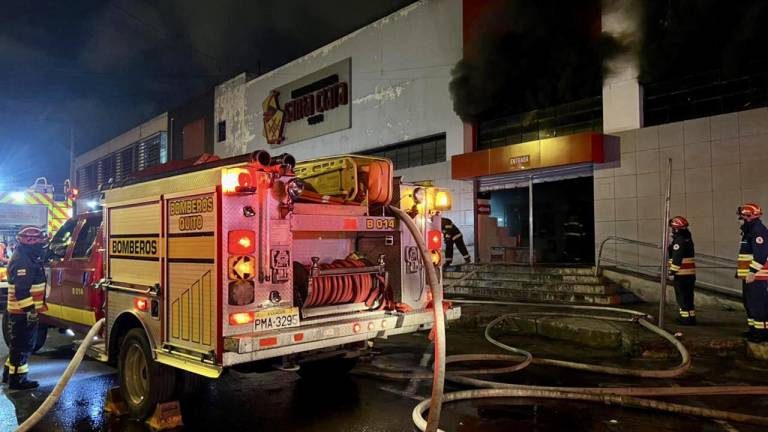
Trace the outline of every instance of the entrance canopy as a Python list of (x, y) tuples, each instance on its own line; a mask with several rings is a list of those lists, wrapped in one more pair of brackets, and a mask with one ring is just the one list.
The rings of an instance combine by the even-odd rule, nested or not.
[[(590, 175), (586, 173), (578, 174), (579, 170), (587, 169), (591, 170), (591, 164), (605, 162), (605, 143), (618, 138), (597, 133), (582, 133), (516, 144), (452, 156), (452, 178), (466, 180), (478, 178), (488, 179), (487, 186), (488, 190), (493, 189), (492, 184), (499, 182), (515, 182), (515, 177), (508, 177), (505, 175), (526, 173), (516, 181), (529, 178), (532, 171), (561, 171), (563, 175), (577, 176)], [(506, 185), (501, 188), (511, 187)], [(551, 172), (557, 177), (557, 173)]]

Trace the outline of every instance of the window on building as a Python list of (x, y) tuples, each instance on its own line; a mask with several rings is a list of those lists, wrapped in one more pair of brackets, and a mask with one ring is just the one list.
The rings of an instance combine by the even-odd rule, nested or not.
[(602, 98), (598, 96), (547, 108), (517, 114), (480, 122), (478, 126), (478, 149), (486, 149), (527, 142), (584, 132), (602, 132)]
[(395, 170), (415, 167), (443, 162), (446, 160), (446, 138), (445, 134), (441, 134), (374, 149), (361, 153), (367, 155), (387, 158), (392, 160)]
[(218, 122), (217, 129), (217, 142), (222, 142), (226, 140), (226, 120), (225, 120)]

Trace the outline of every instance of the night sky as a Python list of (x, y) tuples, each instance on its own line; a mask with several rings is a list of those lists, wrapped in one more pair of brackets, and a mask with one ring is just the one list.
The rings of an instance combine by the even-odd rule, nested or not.
[(292, 60), (413, 2), (409, 0), (327, 0), (321, 1), (301, 0), (181, 0), (49, 1), (3, 0), (0, 15), (0, 190), (29, 186), (36, 177), (45, 176), (56, 184), (57, 192), (69, 169), (70, 130), (74, 130), (75, 154), (79, 154), (165, 111), (243, 71), (265, 72)]

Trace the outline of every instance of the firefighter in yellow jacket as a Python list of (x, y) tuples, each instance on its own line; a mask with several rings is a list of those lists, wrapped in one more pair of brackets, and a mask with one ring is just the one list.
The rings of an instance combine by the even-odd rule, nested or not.
[(36, 227), (29, 226), (21, 229), (17, 235), (18, 247), (11, 258), (8, 268), (8, 277), (9, 281), (7, 311), (10, 323), (10, 332), (9, 355), (4, 365), (3, 376), (3, 382), (8, 382), (10, 388), (18, 390), (32, 389), (38, 387), (38, 383), (28, 378), (29, 369), (27, 361), (31, 353), (37, 329), (38, 319), (38, 314), (47, 310), (45, 299), (45, 285), (46, 279), (43, 264), (43, 247), (47, 240), (47, 236), (44, 231)]
[(668, 247), (669, 265), (669, 272), (673, 276), (675, 293), (680, 315), (676, 320), (679, 325), (696, 325), (696, 319), (694, 300), (694, 291), (696, 280), (695, 255), (694, 245), (687, 220), (681, 216), (676, 216), (669, 221), (672, 232), (672, 240)]

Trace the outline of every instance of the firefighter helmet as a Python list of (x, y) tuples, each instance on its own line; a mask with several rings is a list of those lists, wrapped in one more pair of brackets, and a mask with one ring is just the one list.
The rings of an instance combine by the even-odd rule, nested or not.
[(669, 226), (674, 229), (682, 229), (687, 228), (689, 227), (689, 223), (685, 217), (681, 216), (676, 216), (669, 220)]
[(28, 226), (21, 228), (16, 237), (17, 241), (21, 244), (27, 245), (42, 244), (46, 242), (48, 238), (46, 232), (37, 227), (33, 226)]
[(760, 206), (754, 203), (746, 203), (738, 207), (737, 213), (740, 219), (742, 219), (748, 222), (755, 219), (759, 218), (762, 214), (762, 210)]

